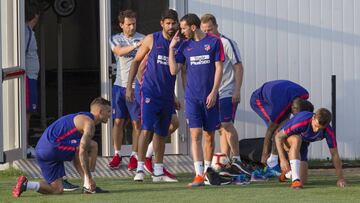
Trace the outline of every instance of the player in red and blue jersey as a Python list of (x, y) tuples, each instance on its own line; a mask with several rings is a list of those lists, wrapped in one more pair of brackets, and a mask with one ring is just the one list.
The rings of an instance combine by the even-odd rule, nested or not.
[(134, 181), (143, 181), (145, 176), (144, 171), (144, 166), (145, 154), (152, 134), (154, 134), (153, 140), (155, 155), (155, 160), (153, 178), (153, 182), (158, 182), (162, 181), (169, 182), (177, 182), (176, 179), (168, 176), (164, 173), (163, 160), (165, 145), (165, 139), (168, 135), (172, 116), (174, 109), (174, 91), (176, 76), (171, 75), (168, 63), (169, 47), (170, 41), (174, 35), (178, 26), (178, 16), (176, 11), (169, 9), (162, 13), (162, 17), (160, 23), (163, 29), (161, 31), (150, 34), (146, 36), (133, 61), (130, 70), (129, 77), (129, 81), (126, 92), (126, 96), (128, 101), (134, 100), (134, 91), (130, 84), (134, 79), (139, 67), (141, 61), (148, 55), (147, 61), (144, 71), (140, 72), (141, 78), (140, 86), (141, 102), (141, 133), (139, 138), (138, 161), (137, 170)]
[(261, 162), (268, 165), (267, 170), (270, 171), (274, 171), (276, 175), (280, 175), (280, 168), (278, 164), (278, 157), (275, 144), (276, 143), (272, 142), (275, 130), (282, 126), (287, 119), (289, 119), (291, 113), (294, 114), (300, 110), (297, 107), (301, 100), (306, 100), (309, 98), (309, 94), (307, 90), (303, 87), (291, 81), (285, 80), (275, 80), (264, 83), (261, 87), (254, 91), (251, 97), (250, 101), (250, 105), (253, 110), (264, 120), (267, 125), (267, 128), (264, 141)]
[[(180, 21), (181, 32), (187, 39), (180, 43), (179, 33), (177, 32), (170, 45), (169, 52), (169, 63), (171, 74), (175, 75), (186, 66), (186, 76), (185, 99), (185, 111), (190, 130), (192, 141), (192, 149), (194, 164), (196, 175), (194, 181), (187, 186), (191, 187), (204, 185), (204, 171), (210, 166), (214, 147), (214, 136), (215, 130), (219, 128), (220, 123), (219, 118), (219, 107), (218, 92), (222, 76), (224, 56), (224, 50), (220, 38), (203, 32), (200, 29), (201, 20), (194, 14), (186, 14)], [(203, 156), (202, 141), (203, 128), (204, 129), (205, 147)], [(180, 44), (177, 49), (176, 44)]]
[[(303, 184), (307, 181), (307, 168), (308, 170), (307, 159), (308, 147), (311, 142), (319, 141), (325, 139), (329, 148), (338, 179), (337, 184), (340, 188), (346, 185), (342, 170), (342, 162), (338, 154), (336, 138), (333, 130), (329, 123), (331, 120), (331, 112), (324, 108), (319, 108), (314, 115), (314, 113), (306, 111), (298, 113), (283, 126), (281, 131), (276, 134), (275, 139), (276, 145), (279, 155), (281, 168), (283, 172), (287, 172), (291, 170), (292, 180), (291, 188), (302, 188)], [(290, 167), (288, 161), (286, 158), (284, 144), (289, 150), (288, 156), (290, 161)]]
[(44, 132), (39, 141), (36, 147), (36, 159), (46, 182), (31, 182), (24, 176), (19, 176), (17, 183), (12, 192), (13, 197), (19, 197), (22, 193), (28, 189), (36, 191), (43, 194), (61, 194), (63, 191), (63, 178), (65, 175), (64, 161), (70, 161), (74, 160), (75, 167), (79, 173), (84, 179), (83, 193), (98, 193), (107, 192), (97, 187), (95, 182), (92, 177), (91, 172), (94, 172), (98, 150), (98, 146), (96, 142), (92, 140), (95, 132), (95, 125), (102, 123), (106, 123), (111, 115), (111, 102), (99, 97), (93, 100), (90, 106), (90, 112), (81, 112), (64, 116), (60, 118), (49, 126)]

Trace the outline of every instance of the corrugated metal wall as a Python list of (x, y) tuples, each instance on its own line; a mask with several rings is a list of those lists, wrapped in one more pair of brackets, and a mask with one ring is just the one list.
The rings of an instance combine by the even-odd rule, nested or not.
[[(236, 126), (241, 138), (263, 137), (265, 130), (265, 125), (250, 108), (249, 101), (251, 93), (265, 81), (277, 79), (288, 79), (299, 83), (310, 91), (310, 99), (316, 108), (323, 107), (331, 109), (331, 75), (335, 74), (337, 78), (337, 136), (339, 152), (341, 157), (351, 159), (360, 158), (360, 108), (357, 104), (360, 100), (360, 1), (356, 0), (210, 0), (188, 0), (188, 11), (200, 15), (212, 12), (217, 18), (220, 31), (237, 42), (241, 52), (245, 69), (244, 81), (242, 91), (242, 101), (237, 112)], [(325, 158), (330, 156), (325, 141), (312, 144), (310, 151), (310, 158)]]

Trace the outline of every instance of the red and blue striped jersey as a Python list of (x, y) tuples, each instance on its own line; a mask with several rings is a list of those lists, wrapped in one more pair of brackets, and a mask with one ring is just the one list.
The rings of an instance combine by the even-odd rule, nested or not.
[(325, 129), (321, 129), (317, 132), (314, 132), (311, 124), (314, 114), (315, 113), (305, 111), (297, 113), (293, 118), (292, 118), (282, 127), (283, 131), (287, 136), (294, 135), (299, 135), (301, 136), (303, 141), (310, 142), (320, 141), (321, 140), (326, 139), (327, 144), (329, 148), (335, 148), (337, 147), (337, 143), (335, 135), (333, 130), (331, 126), (327, 125)]
[(75, 125), (74, 120), (75, 116), (82, 114), (94, 119), (94, 115), (89, 112), (80, 112), (78, 113), (66, 115), (60, 118), (54, 122), (45, 130), (38, 143), (36, 148), (43, 149), (55, 148), (64, 151), (75, 151), (80, 144), (80, 140), (82, 136), (82, 132), (78, 131)]

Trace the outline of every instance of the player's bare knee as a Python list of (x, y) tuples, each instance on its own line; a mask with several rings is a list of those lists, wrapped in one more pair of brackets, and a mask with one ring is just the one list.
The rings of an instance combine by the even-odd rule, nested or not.
[(203, 137), (199, 135), (196, 135), (192, 136), (191, 140), (192, 138), (192, 142), (197, 142), (197, 143), (201, 142), (202, 138)]
[(114, 126), (119, 127), (123, 127), (124, 121), (121, 119), (114, 119)]
[(205, 143), (208, 144), (213, 144), (214, 142), (214, 137), (212, 136), (204, 136)]
[(294, 135), (289, 137), (288, 137), (287, 141), (291, 147), (299, 146), (300, 143), (301, 145), (301, 137), (299, 136)]
[(225, 122), (227, 123), (221, 123), (221, 128), (227, 132), (231, 132), (232, 128), (233, 128), (233, 124), (229, 122)]
[(134, 129), (140, 131), (141, 130), (141, 126), (140, 121), (133, 121), (132, 124)]
[(170, 131), (173, 132), (177, 129), (179, 128), (179, 121), (177, 120), (173, 122), (171, 122), (170, 127)]

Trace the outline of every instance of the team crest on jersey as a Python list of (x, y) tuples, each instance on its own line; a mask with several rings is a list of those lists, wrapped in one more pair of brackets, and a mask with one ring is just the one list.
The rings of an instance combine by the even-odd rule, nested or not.
[(77, 142), (77, 140), (73, 139), (72, 141), (71, 139), (71, 144), (76, 144)]
[(209, 51), (211, 49), (210, 44), (205, 44), (204, 47), (205, 51)]
[(145, 98), (145, 103), (148, 103), (146, 104), (150, 103), (151, 99), (149, 98)]

